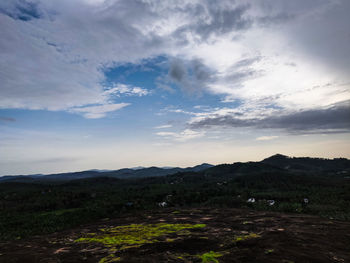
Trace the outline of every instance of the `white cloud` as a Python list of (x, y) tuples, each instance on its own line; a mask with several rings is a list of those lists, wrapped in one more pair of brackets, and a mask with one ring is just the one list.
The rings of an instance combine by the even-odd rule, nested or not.
[(156, 129), (163, 129), (170, 128), (173, 126), (171, 125), (162, 125), (154, 127)]
[(190, 115), (194, 115), (194, 113), (192, 112), (187, 111), (180, 109), (169, 109), (168, 112), (177, 113), (187, 114)]
[(142, 97), (141, 96), (149, 95), (147, 94), (151, 93), (146, 89), (140, 88), (142, 87), (133, 86), (125, 84), (117, 83), (119, 84), (115, 84), (112, 88), (106, 90), (104, 93), (105, 94), (109, 96), (110, 95), (118, 95), (116, 96), (125, 95), (130, 96), (134, 95)]
[(156, 135), (169, 139), (181, 142), (184, 142), (193, 139), (199, 138), (204, 136), (206, 134), (202, 131), (196, 131), (189, 129), (185, 129), (184, 131), (178, 132), (157, 132)]
[(76, 113), (82, 113), (84, 117), (90, 119), (95, 119), (105, 117), (107, 113), (116, 111), (130, 105), (129, 103), (121, 103), (117, 104), (108, 104), (93, 106), (89, 106), (77, 108), (73, 108), (69, 111)]
[(257, 137), (256, 140), (259, 141), (265, 141), (277, 139), (279, 136), (260, 136), (262, 137)]

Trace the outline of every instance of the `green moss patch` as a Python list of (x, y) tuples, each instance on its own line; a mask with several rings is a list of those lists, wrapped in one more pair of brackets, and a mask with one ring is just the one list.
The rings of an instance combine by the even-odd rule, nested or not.
[(78, 242), (88, 242), (101, 243), (107, 246), (124, 246), (137, 245), (139, 246), (144, 244), (158, 242), (158, 238), (174, 233), (178, 233), (185, 232), (182, 230), (196, 229), (205, 227), (205, 224), (172, 224), (161, 223), (157, 224), (133, 224), (124, 226), (120, 226), (112, 228), (100, 229), (102, 233), (100, 234), (91, 234), (87, 237), (82, 237), (74, 241)]
[[(167, 236), (172, 234), (181, 235), (187, 235), (191, 233), (189, 230), (204, 228), (206, 224), (174, 224), (160, 223), (158, 224), (134, 224), (110, 228), (100, 229), (100, 233), (90, 233), (83, 237), (76, 239), (75, 242), (92, 243), (100, 243), (107, 247), (110, 247), (110, 251), (114, 253), (115, 252), (131, 248), (139, 247), (145, 244), (149, 244), (157, 242), (173, 242), (177, 238), (168, 238)], [(120, 259), (113, 254), (101, 259), (100, 263), (120, 261)]]
[(203, 255), (197, 256), (202, 259), (202, 263), (217, 263), (220, 262), (216, 259), (223, 256), (223, 254), (221, 253), (216, 252), (212, 251), (210, 251), (210, 252), (202, 254)]
[(235, 236), (233, 241), (234, 243), (248, 240), (262, 237), (258, 234), (254, 233), (250, 233), (246, 235)]
[(121, 260), (121, 258), (114, 255), (115, 254), (111, 254), (106, 257), (102, 258), (99, 262), (100, 263), (106, 263), (117, 262)]

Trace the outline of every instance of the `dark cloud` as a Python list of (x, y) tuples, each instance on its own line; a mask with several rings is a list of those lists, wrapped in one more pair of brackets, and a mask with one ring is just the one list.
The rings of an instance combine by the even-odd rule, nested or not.
[(205, 81), (209, 81), (212, 77), (213, 73), (210, 69), (199, 60), (197, 59), (193, 60), (192, 60), (191, 64), (193, 72), (193, 74), (196, 80), (201, 82)]
[(225, 78), (224, 76), (224, 81), (229, 84), (239, 85), (243, 83), (245, 80), (254, 78), (262, 75), (264, 71), (260, 70), (254, 70), (252, 66), (253, 64), (262, 60), (262, 56), (256, 56), (254, 57), (245, 58), (241, 60), (240, 60), (233, 65), (231, 67), (227, 72)]
[(257, 56), (253, 57), (247, 58), (240, 60), (233, 65), (232, 68), (233, 69), (238, 69), (244, 67), (251, 66), (253, 63), (261, 61), (262, 57), (263, 56)]
[(215, 2), (208, 1), (203, 5), (191, 5), (187, 6), (187, 12), (194, 18), (193, 23), (180, 27), (173, 33), (174, 39), (178, 40), (181, 39), (185, 41), (187, 32), (203, 41), (208, 40), (212, 36), (218, 36), (233, 32), (237, 32), (245, 30), (251, 27), (253, 20), (246, 15), (246, 14), (250, 7), (249, 5), (232, 5), (232, 3), (228, 6), (223, 7)]
[(190, 61), (186, 61), (178, 59), (175, 59), (170, 62), (169, 72), (168, 73), (170, 80), (174, 82), (184, 91), (188, 93), (201, 93), (207, 86), (215, 77), (215, 73), (204, 64), (203, 64), (201, 60), (195, 59)]
[(243, 82), (244, 80), (251, 79), (260, 75), (261, 72), (256, 70), (248, 69), (244, 69), (246, 70), (235, 72), (229, 73), (225, 78), (225, 79), (228, 83), (229, 84), (239, 84)]
[(175, 61), (174, 59), (170, 65), (169, 74), (170, 78), (177, 82), (181, 82), (186, 78), (187, 72), (186, 68), (184, 64), (181, 60), (176, 59)]
[(39, 8), (38, 3), (34, 2), (30, 2), (25, 0), (18, 0), (10, 1), (4, 0), (0, 5), (0, 13), (2, 13), (12, 18), (17, 20), (28, 21), (34, 19), (39, 19), (42, 15), (42, 13)]
[(191, 123), (190, 125), (192, 129), (215, 127), (249, 127), (261, 129), (281, 129), (291, 133), (301, 134), (312, 133), (329, 133), (350, 132), (350, 101), (339, 104), (337, 104), (332, 107), (325, 109), (306, 110), (285, 115), (273, 116), (261, 119), (257, 118), (247, 119), (240, 119), (235, 115), (215, 116), (206, 118), (196, 122)]
[(194, 31), (203, 38), (208, 38), (212, 33), (217, 35), (229, 33), (229, 32), (243, 30), (249, 28), (252, 23), (250, 19), (244, 17), (245, 14), (249, 7), (248, 5), (242, 5), (230, 10), (224, 9), (217, 9), (215, 4), (210, 4), (207, 9), (210, 18), (206, 21), (202, 21), (193, 28)]
[(170, 81), (174, 82), (184, 91), (192, 94), (198, 92), (200, 93), (208, 88), (208, 86), (216, 81), (222, 83), (229, 85), (240, 86), (246, 80), (255, 78), (262, 75), (264, 71), (253, 69), (252, 65), (257, 62), (258, 62), (263, 58), (260, 56), (256, 56), (254, 57), (246, 58), (239, 61), (230, 67), (225, 74), (221, 73), (220, 74), (206, 65), (199, 59), (195, 59), (188, 61), (182, 60), (178, 58), (171, 60), (168, 74)]
[(294, 14), (284, 13), (281, 13), (271, 16), (256, 17), (255, 21), (258, 25), (265, 26), (276, 25), (288, 22), (296, 18), (296, 15)]
[(210, 117), (191, 123), (190, 126), (193, 129), (203, 128), (218, 127), (250, 127), (254, 126), (258, 123), (258, 119), (248, 119), (250, 120), (241, 119), (237, 118), (235, 114), (231, 115), (219, 116)]

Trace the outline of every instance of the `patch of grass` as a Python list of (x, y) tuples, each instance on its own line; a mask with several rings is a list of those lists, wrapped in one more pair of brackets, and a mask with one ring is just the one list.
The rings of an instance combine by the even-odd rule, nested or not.
[(235, 236), (233, 241), (234, 243), (243, 241), (251, 239), (259, 238), (262, 237), (258, 234), (254, 233), (252, 233), (245, 235)]
[[(124, 226), (120, 226), (112, 228), (100, 229), (102, 233), (100, 234), (96, 234), (92, 233), (87, 237), (83, 237), (76, 240), (74, 242), (101, 243), (106, 246), (111, 247), (111, 246), (124, 248), (122, 246), (139, 246), (150, 243), (159, 242), (158, 238), (164, 236), (168, 235), (173, 233), (184, 232), (183, 230), (203, 228), (207, 225), (203, 224), (172, 224), (160, 223), (158, 224), (133, 224)], [(168, 242), (171, 242), (171, 239), (167, 239)]]
[(223, 254), (221, 253), (216, 252), (212, 251), (205, 253), (199, 256), (198, 256), (201, 260), (202, 258), (202, 263), (218, 263), (220, 262), (216, 259), (223, 256)]
[(172, 255), (171, 254), (171, 258), (172, 258), (176, 260), (180, 260), (188, 262), (187, 258), (188, 259), (190, 257), (196, 257), (196, 255), (192, 255), (187, 253), (176, 253)]
[[(82, 237), (75, 240), (75, 242), (92, 243), (100, 243), (110, 248), (110, 252), (112, 253), (131, 248), (139, 247), (145, 244), (149, 244), (157, 242), (162, 242), (161, 237), (164, 239), (166, 236), (174, 233), (183, 234), (191, 229), (205, 228), (206, 224), (174, 224), (160, 223), (158, 224), (134, 224), (109, 228), (100, 229), (101, 233), (88, 233), (86, 237)], [(115, 262), (121, 259), (113, 254), (110, 255), (101, 259), (99, 263)], [(173, 238), (166, 238), (164, 242), (171, 242), (177, 239)]]
[(121, 258), (120, 257), (116, 257), (115, 254), (111, 254), (103, 258), (98, 262), (101, 263), (106, 263), (117, 262), (121, 260)]

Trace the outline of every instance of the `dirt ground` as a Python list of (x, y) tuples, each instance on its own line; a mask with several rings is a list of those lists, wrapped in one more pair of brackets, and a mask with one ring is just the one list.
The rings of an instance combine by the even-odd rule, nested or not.
[[(350, 222), (346, 222), (319, 218), (314, 216), (256, 211), (241, 209), (210, 209), (206, 208), (179, 210), (170, 208), (141, 214), (126, 215), (112, 219), (105, 219), (93, 224), (85, 225), (78, 228), (43, 236), (36, 236), (29, 239), (18, 240), (4, 243), (0, 243), (0, 262), (9, 263), (16, 262), (26, 263), (91, 262), (218, 262), (278, 262), (282, 263), (303, 262), (350, 262)], [(152, 237), (143, 244), (129, 242), (129, 246), (125, 246), (95, 242), (93, 238), (89, 242), (81, 241), (77, 242), (80, 238), (106, 235), (107, 230), (115, 227), (136, 224), (148, 226), (166, 224), (200, 224), (204, 227), (185, 229)], [(109, 236), (113, 239), (113, 233), (110, 229)]]

